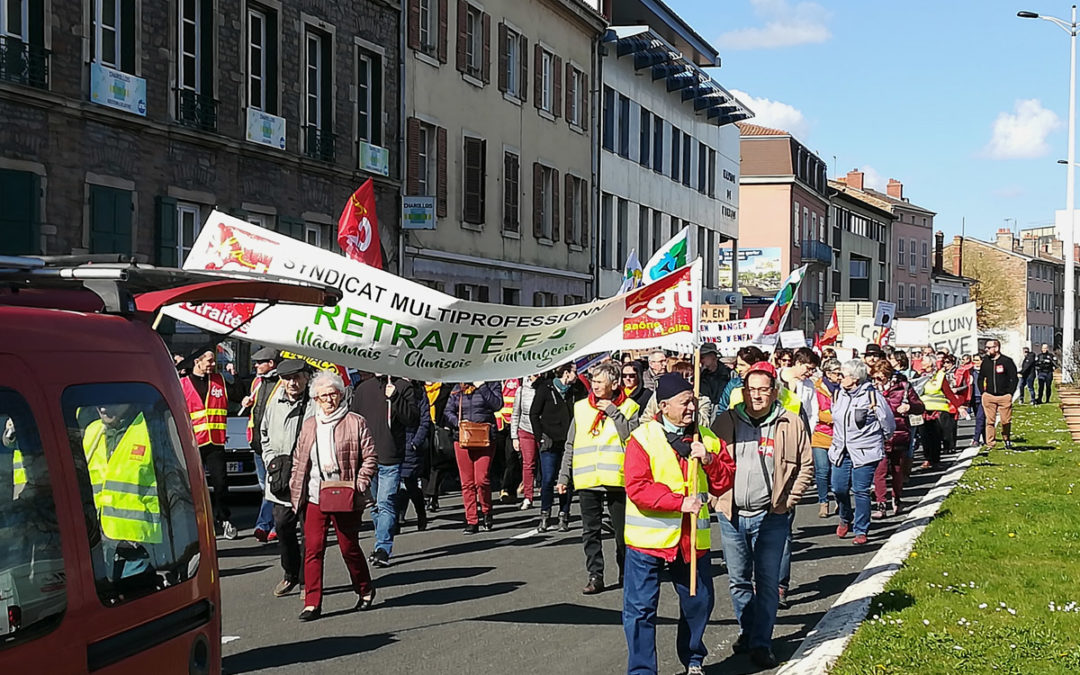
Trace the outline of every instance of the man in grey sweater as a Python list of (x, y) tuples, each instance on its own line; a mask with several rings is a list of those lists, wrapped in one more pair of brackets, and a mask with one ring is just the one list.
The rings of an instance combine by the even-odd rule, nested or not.
[[(298, 517), (290, 504), (289, 483), (292, 461), (302, 422), (315, 414), (315, 404), (308, 394), (310, 375), (307, 364), (299, 359), (287, 359), (279, 365), (277, 371), (281, 384), (267, 403), (260, 427), (261, 448), (268, 471), (264, 498), (273, 504), (273, 515), (280, 552), (280, 560), (284, 575), (273, 591), (275, 596), (281, 597), (293, 590), (299, 584), (302, 559), (297, 533)], [(283, 489), (277, 491), (271, 489), (276, 485)]]

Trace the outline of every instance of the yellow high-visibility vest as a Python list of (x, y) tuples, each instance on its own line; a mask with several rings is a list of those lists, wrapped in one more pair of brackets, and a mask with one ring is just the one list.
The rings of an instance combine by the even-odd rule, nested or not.
[(16, 448), (13, 453), (13, 484), (15, 488), (25, 485), (27, 481), (26, 470), (23, 461), (22, 453)]
[[(797, 416), (801, 413), (801, 399), (789, 389), (785, 387), (780, 387), (777, 399), (783, 407)], [(732, 390), (729, 400), (729, 408), (733, 408), (737, 404), (743, 402), (743, 388), (739, 387)]]
[(151, 444), (145, 420), (141, 412), (129, 426), (110, 457), (107, 450), (104, 424), (99, 420), (92, 422), (87, 428), (83, 438), (83, 446), (103, 534), (110, 539), (146, 543), (162, 543), (162, 530), (159, 500)]
[[(624, 533), (625, 543), (636, 548), (655, 550), (673, 548), (679, 544), (683, 519), (683, 512), (659, 511), (640, 508), (627, 498)], [(631, 435), (645, 450), (649, 457), (654, 482), (665, 484), (673, 493), (688, 496), (691, 482), (688, 477), (684, 478), (677, 456), (667, 441), (666, 433), (661, 422), (649, 421), (638, 427)], [(702, 493), (703, 504), (695, 519), (695, 550), (709, 550), (711, 546), (710, 513)], [(699, 425), (701, 440), (708, 452), (719, 455), (722, 444), (712, 431)], [(707, 489), (708, 480), (703, 468), (698, 466), (698, 490)]]
[[(625, 445), (611, 420), (605, 417), (601, 426), (595, 434), (590, 433), (590, 427), (598, 411), (590, 405), (587, 398), (576, 403), (574, 407), (575, 433), (573, 447), (572, 472), (575, 489), (587, 489), (601, 486), (624, 487), (624, 469)], [(628, 397), (617, 407), (628, 420), (640, 410), (638, 404)]]
[(945, 373), (942, 369), (926, 383), (923, 395), (920, 397), (926, 409), (932, 411), (946, 412), (950, 410), (949, 402), (943, 391)]

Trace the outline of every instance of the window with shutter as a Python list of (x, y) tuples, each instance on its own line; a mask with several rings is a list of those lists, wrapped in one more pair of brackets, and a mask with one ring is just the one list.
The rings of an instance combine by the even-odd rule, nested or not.
[(0, 230), (3, 234), (0, 238), (0, 255), (25, 255), (39, 252), (40, 245), (36, 243), (39, 234), (40, 188), (40, 179), (36, 174), (29, 172), (0, 169)]
[(540, 64), (541, 90), (539, 95), (540, 105), (541, 109), (548, 112), (553, 112), (555, 89), (554, 55), (542, 49), (540, 51)]
[(118, 253), (128, 256), (132, 255), (132, 195), (130, 191), (95, 185), (90, 185), (90, 253)]
[(525, 39), (518, 32), (504, 24), (500, 24), (499, 90), (524, 101), (524, 93), (527, 74)]
[(503, 173), (503, 227), (504, 231), (516, 233), (520, 232), (520, 157), (515, 153), (508, 151), (504, 151)]
[(447, 133), (445, 128), (436, 126), (436, 153), (435, 157), (436, 167), (436, 212), (438, 217), (446, 217), (448, 213), (448, 185), (447, 162)]
[(357, 52), (357, 131), (358, 139), (379, 146), (383, 143), (382, 125), (383, 91), (383, 59), (380, 54), (358, 47)]
[(135, 75), (136, 36), (135, 25), (135, 0), (93, 0), (91, 8), (91, 18), (93, 25), (91, 52), (93, 60), (105, 66)]
[(472, 224), (482, 225), (484, 221), (485, 155), (485, 141), (474, 137), (464, 137), (464, 153), (463, 206), (462, 217), (464, 222)]
[(247, 18), (247, 102), (250, 107), (273, 114), (277, 113), (277, 14), (261, 5), (249, 4)]
[(180, 266), (186, 260), (201, 229), (203, 220), (200, 215), (200, 205), (189, 203), (176, 203), (177, 245), (177, 261)]
[(154, 265), (166, 267), (178, 267), (182, 265), (183, 259), (179, 257), (179, 241), (177, 200), (170, 197), (160, 196), (155, 199), (155, 254)]
[(615, 108), (616, 104), (615, 93), (612, 88), (604, 86), (602, 131), (603, 139), (603, 148), (614, 153), (615, 147)]
[(600, 265), (602, 269), (614, 269), (612, 261), (613, 217), (613, 196), (606, 193), (601, 196), (601, 220), (599, 236), (600, 254)]

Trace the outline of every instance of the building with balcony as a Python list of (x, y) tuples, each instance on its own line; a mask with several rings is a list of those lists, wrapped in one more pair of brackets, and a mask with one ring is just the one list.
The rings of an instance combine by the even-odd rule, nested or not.
[(841, 181), (829, 180), (829, 221), (831, 232), (831, 244), (834, 250), (830, 287), (831, 301), (853, 301), (876, 302), (880, 300), (895, 301), (890, 291), (890, 232), (895, 216), (875, 199)]
[(402, 91), (406, 130), (405, 195), (431, 198), (437, 211), (434, 229), (404, 231), (403, 275), (461, 298), (517, 305), (564, 305), (593, 299), (594, 275), (591, 263), (596, 177), (594, 131), (598, 125), (593, 93), (596, 81), (596, 48), (607, 24), (600, 12), (577, 0), (541, 0), (525, 3), (503, 0), (406, 0), (406, 82)]
[(350, 194), (369, 177), (375, 179), (378, 216), (385, 256), (396, 263), (400, 173), (398, 116), (400, 7), (378, 0), (343, 3), (311, 3), (294, 0), (114, 0), (0, 0), (0, 205), (0, 254), (120, 253), (158, 264), (181, 265), (210, 210), (216, 208), (324, 248), (336, 248), (336, 221)]
[(904, 195), (904, 185), (896, 179), (890, 179), (884, 193), (866, 186), (863, 172), (854, 170), (837, 180), (853, 191), (857, 192), (868, 201), (891, 212), (894, 217), (891, 229), (892, 258), (887, 265), (890, 269), (890, 295), (897, 303), (897, 318), (907, 318), (921, 316), (931, 311), (931, 283), (932, 261), (931, 235), (936, 213), (911, 203)]
[[(790, 328), (803, 330), (807, 335), (824, 330), (831, 315), (831, 269), (835, 258), (828, 225), (829, 201), (825, 162), (788, 132), (748, 123), (740, 123), (741, 172), (740, 177), (740, 228), (738, 245), (745, 250), (758, 248), (763, 255), (776, 257), (782, 273), (776, 283), (780, 284), (787, 273), (802, 265), (809, 265), (798, 299), (790, 314)], [(762, 314), (776, 291), (753, 287), (753, 282), (743, 273), (741, 285), (744, 293), (761, 296), (750, 315)]]
[(730, 289), (731, 279), (719, 279), (719, 247), (738, 238), (739, 172), (738, 122), (753, 114), (702, 69), (720, 66), (718, 52), (664, 4), (639, 0), (615, 0), (610, 3), (612, 26), (602, 44), (602, 81), (599, 110), (601, 116), (599, 166), (601, 180), (598, 236), (595, 260), (600, 296), (612, 296), (620, 286), (624, 264), (630, 251), (635, 249), (642, 264), (673, 235), (688, 227), (691, 257), (702, 256), (705, 301), (716, 302), (720, 289)]

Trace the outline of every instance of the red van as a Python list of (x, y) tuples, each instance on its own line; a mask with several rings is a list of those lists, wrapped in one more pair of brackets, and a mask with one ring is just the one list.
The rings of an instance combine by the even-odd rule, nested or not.
[(159, 308), (169, 303), (252, 300), (331, 305), (341, 298), (337, 290), (290, 281), (119, 265), (66, 265), (61, 261), (0, 257), (0, 662), (0, 672), (78, 673), (220, 672), (220, 594), (213, 527), (203, 470), (171, 356), (150, 323)]

